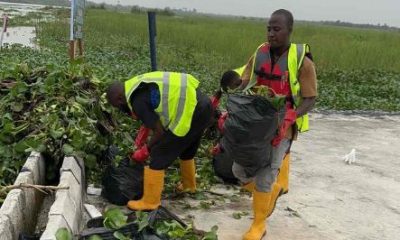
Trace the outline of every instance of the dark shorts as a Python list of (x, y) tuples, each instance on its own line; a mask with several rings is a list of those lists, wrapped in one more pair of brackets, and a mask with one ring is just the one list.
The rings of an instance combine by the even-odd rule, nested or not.
[(179, 158), (182, 160), (189, 160), (193, 159), (200, 144), (201, 138), (205, 130), (210, 124), (213, 111), (210, 99), (199, 91), (197, 91), (197, 98), (198, 102), (194, 111), (190, 131), (183, 137), (178, 137), (170, 131), (166, 132), (159, 142), (156, 143), (152, 148), (150, 154), (150, 169), (159, 170), (165, 169), (171, 165), (175, 159)]

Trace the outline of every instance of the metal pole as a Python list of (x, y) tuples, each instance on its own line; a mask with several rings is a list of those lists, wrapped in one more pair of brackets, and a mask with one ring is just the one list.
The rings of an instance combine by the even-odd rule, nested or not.
[(70, 22), (70, 37), (69, 50), (70, 60), (74, 60), (75, 56), (75, 49), (74, 32), (74, 22), (75, 14), (76, 2), (75, 0), (71, 0), (71, 5)]
[(8, 17), (7, 15), (3, 15), (3, 26), (1, 30), (0, 43), (0, 49), (2, 49), (3, 42), (4, 32), (6, 32), (7, 27)]
[(71, 0), (71, 5), (70, 10), (71, 8), (70, 17), (70, 41), (74, 40), (74, 24), (75, 12), (74, 14), (75, 10), (76, 4), (75, 0)]
[(148, 16), (149, 34), (150, 52), (151, 63), (151, 67), (152, 71), (157, 71), (156, 51), (156, 40), (155, 42), (156, 34), (156, 13), (154, 12), (148, 12)]

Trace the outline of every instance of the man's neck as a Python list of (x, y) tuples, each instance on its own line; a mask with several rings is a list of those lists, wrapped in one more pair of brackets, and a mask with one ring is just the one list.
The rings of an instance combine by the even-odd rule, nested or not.
[(271, 48), (271, 52), (272, 56), (278, 58), (284, 54), (289, 48), (290, 47), (290, 43), (288, 43), (288, 44), (278, 48)]

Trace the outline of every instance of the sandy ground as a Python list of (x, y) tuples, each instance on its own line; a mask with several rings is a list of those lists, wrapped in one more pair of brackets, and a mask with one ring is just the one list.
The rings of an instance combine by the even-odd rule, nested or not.
[[(313, 114), (311, 121), (312, 130), (301, 135), (298, 141), (293, 145), (289, 193), (279, 199), (276, 210), (269, 220), (268, 235), (263, 239), (274, 240), (315, 240), (319, 239), (328, 240), (387, 240), (400, 239), (400, 116), (358, 115), (328, 114)], [(214, 202), (206, 201), (212, 204), (210, 209), (183, 209), (183, 205), (199, 206), (200, 201), (196, 200), (176, 201), (163, 203), (184, 218), (189, 215), (194, 216), (195, 227), (206, 230), (215, 225), (219, 226), (219, 239), (226, 240), (241, 239), (242, 234), (246, 231), (251, 222), (251, 200), (248, 196), (240, 195), (236, 201), (229, 200), (238, 194), (238, 190), (226, 190), (224, 186), (219, 186), (212, 191), (225, 193), (224, 202), (221, 197), (213, 196)], [(350, 165), (345, 163), (342, 158), (354, 148), (356, 152), (356, 162)], [(238, 220), (232, 217), (232, 213), (238, 213), (243, 211), (250, 213)]]

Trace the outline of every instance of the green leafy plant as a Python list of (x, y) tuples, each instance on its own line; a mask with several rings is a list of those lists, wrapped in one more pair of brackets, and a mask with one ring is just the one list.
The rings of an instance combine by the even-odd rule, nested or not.
[(114, 237), (119, 240), (131, 240), (131, 238), (126, 236), (120, 232), (119, 231), (115, 231), (113, 234)]
[(107, 228), (114, 230), (118, 229), (126, 225), (128, 217), (124, 215), (120, 209), (118, 208), (111, 208), (104, 212), (104, 218), (103, 225)]
[(72, 239), (72, 234), (70, 232), (67, 228), (61, 228), (57, 230), (56, 235), (56, 239), (59, 240), (72, 240), (73, 238)]
[(247, 212), (234, 212), (232, 215), (233, 218), (236, 219), (241, 219), (243, 215), (244, 216), (248, 216), (250, 214)]
[[(127, 224), (128, 217), (124, 215), (120, 208), (111, 208), (107, 210), (106, 210), (104, 214), (104, 219), (103, 223), (104, 227), (105, 227), (111, 230), (117, 230), (123, 227)], [(130, 240), (130, 238), (126, 236), (122, 233), (118, 231), (114, 231), (113, 235), (116, 239), (123, 240)]]
[(135, 222), (138, 226), (138, 231), (140, 232), (148, 226), (149, 226), (149, 217), (148, 213), (141, 211), (137, 211), (135, 212), (136, 216)]
[(211, 231), (207, 232), (202, 239), (203, 240), (218, 240), (217, 230), (218, 232), (218, 226), (213, 226), (211, 229)]
[(90, 237), (89, 240), (104, 240), (98, 235), (94, 235)]
[(156, 230), (157, 234), (162, 235), (166, 235), (171, 238), (174, 239), (181, 239), (188, 233), (189, 229), (186, 229), (176, 221), (163, 221), (156, 225)]

